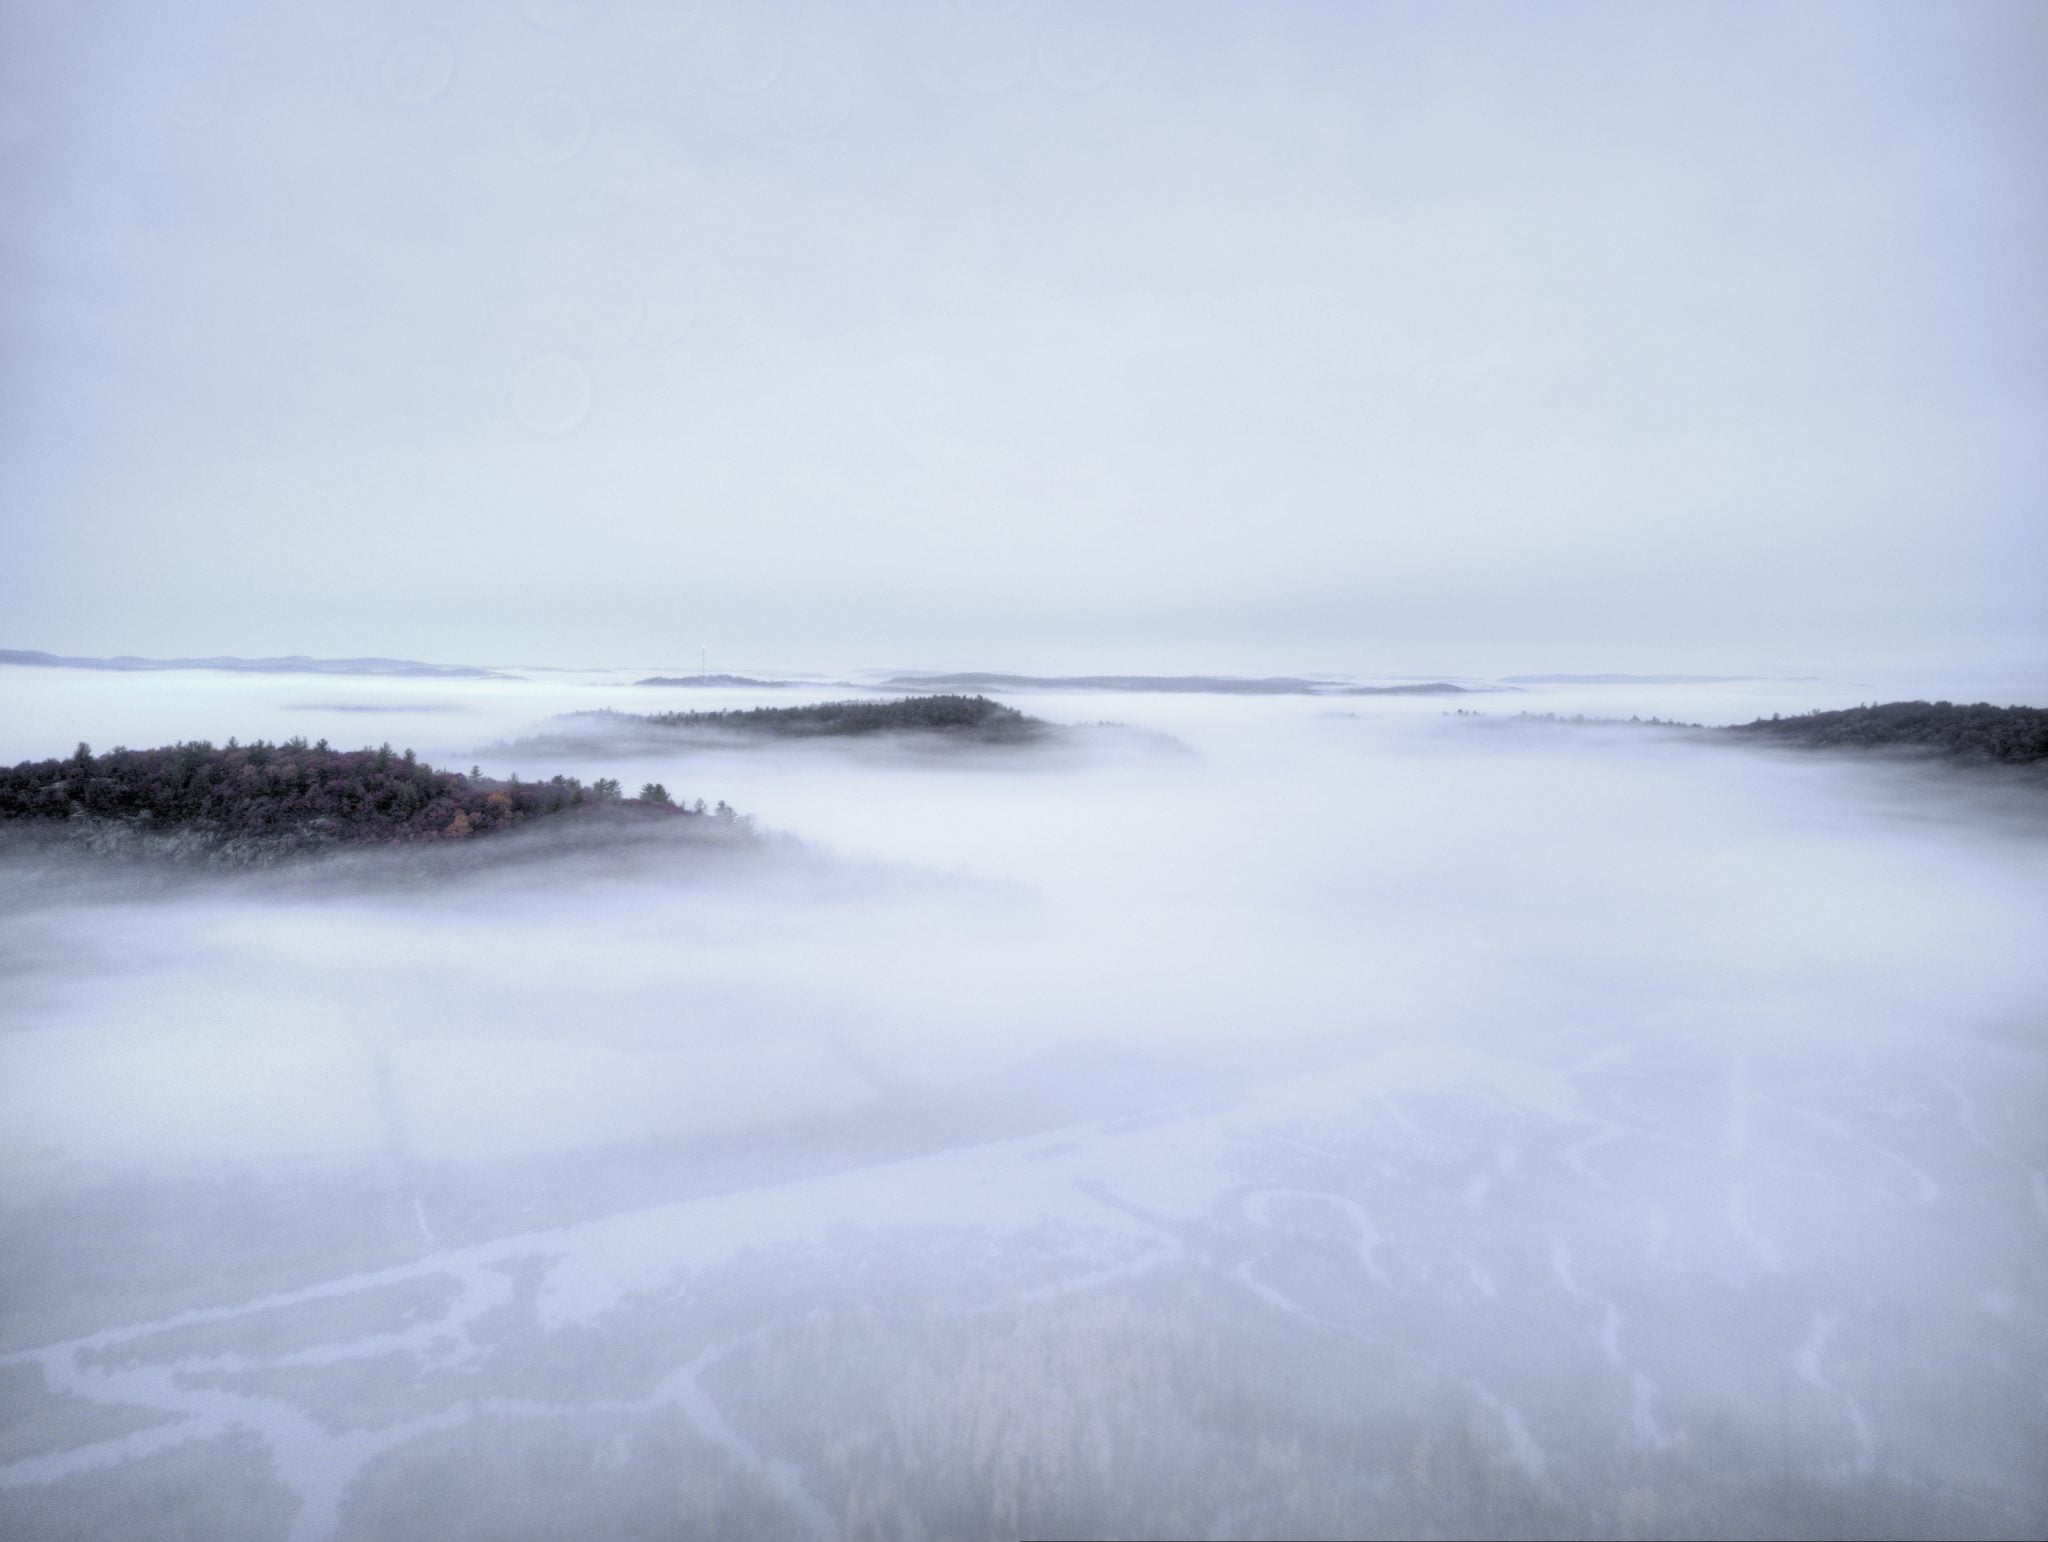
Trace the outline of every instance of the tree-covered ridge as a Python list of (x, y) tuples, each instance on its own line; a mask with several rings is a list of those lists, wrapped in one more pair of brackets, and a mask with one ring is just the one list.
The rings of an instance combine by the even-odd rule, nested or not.
[(2048, 762), (2048, 709), (2017, 706), (1999, 707), (1983, 702), (1965, 705), (1943, 701), (1902, 701), (1758, 720), (1723, 730), (1805, 747), (1906, 748), (1933, 751), (1958, 760), (2026, 765)]
[(667, 728), (703, 730), (754, 737), (796, 738), (870, 735), (886, 733), (928, 733), (987, 742), (1014, 743), (1037, 738), (1049, 732), (1052, 725), (982, 696), (945, 694), (886, 700), (847, 700), (800, 706), (627, 715), (631, 721)]
[[(230, 860), (270, 860), (296, 852), (346, 844), (406, 845), (463, 840), (511, 829), (588, 804), (624, 804), (619, 783), (604, 778), (587, 787), (572, 777), (525, 783), (440, 770), (389, 746), (344, 752), (297, 738), (285, 742), (215, 745), (202, 741), (95, 755), (83, 744), (68, 758), (24, 763), (0, 771), (0, 823), (70, 823), (88, 834), (113, 830), (179, 839), (166, 854), (216, 856), (227, 849)], [(651, 814), (697, 812), (674, 805), (664, 790), (651, 785), (631, 806)]]

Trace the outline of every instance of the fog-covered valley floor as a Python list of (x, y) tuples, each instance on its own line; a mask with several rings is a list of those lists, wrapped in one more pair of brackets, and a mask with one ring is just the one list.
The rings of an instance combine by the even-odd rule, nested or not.
[(7, 890), (0, 1002), (0, 1534), (20, 1538), (947, 1537), (1026, 1535), (2038, 1535), (2048, 1528), (2048, 954), (2048, 818), (1992, 780), (1875, 760), (1752, 749), (1654, 729), (1504, 723), (1524, 710), (1731, 720), (1879, 698), (1877, 687), (1820, 681), (1549, 689), (1447, 700), (1024, 693), (1004, 699), (1054, 722), (1120, 721), (1144, 732), (940, 753), (818, 743), (585, 758), (484, 752), (567, 710), (757, 705), (768, 693), (618, 687), (599, 673), (472, 681), (133, 676), (13, 670), (0, 761), (229, 734), (411, 745), (437, 765), (662, 782), (680, 798), (724, 799), (793, 839), (711, 859), (523, 863), (395, 888), (225, 877), (149, 893)]

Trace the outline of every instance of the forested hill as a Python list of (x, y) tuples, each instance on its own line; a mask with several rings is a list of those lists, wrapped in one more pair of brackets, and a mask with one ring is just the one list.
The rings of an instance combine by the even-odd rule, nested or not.
[(800, 706), (611, 716), (666, 729), (701, 730), (724, 735), (769, 738), (806, 738), (911, 733), (990, 743), (1020, 743), (1051, 733), (1052, 725), (979, 695), (942, 694), (889, 700), (848, 700)]
[(607, 806), (651, 817), (684, 813), (661, 787), (650, 784), (639, 799), (625, 800), (616, 781), (601, 780), (587, 787), (570, 777), (525, 783), (443, 771), (389, 747), (344, 751), (296, 739), (282, 743), (191, 743), (94, 755), (84, 744), (69, 758), (24, 763), (0, 771), (0, 828), (69, 834), (91, 848), (227, 863), (264, 863), (302, 852), (345, 845), (415, 845), (479, 838), (585, 807)]
[(1804, 747), (1919, 750), (1962, 761), (2048, 767), (2048, 708), (1912, 701), (1887, 703), (1758, 720), (1722, 730), (1727, 733)]

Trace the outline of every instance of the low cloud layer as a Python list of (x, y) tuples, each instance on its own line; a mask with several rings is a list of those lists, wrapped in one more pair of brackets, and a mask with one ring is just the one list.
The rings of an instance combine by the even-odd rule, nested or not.
[[(752, 747), (633, 762), (683, 796), (724, 797), (801, 839), (729, 864), (522, 865), (421, 889), (214, 886), (16, 910), (0, 1113), (9, 1215), (0, 1508), (17, 1534), (58, 1537), (87, 1514), (128, 1533), (166, 1505), (208, 1535), (763, 1534), (1642, 1532), (2031, 1534), (2048, 1510), (2036, 1471), (2048, 1156), (2041, 1139), (2039, 815), (1969, 778), (1634, 730), (1449, 717), (1436, 702), (1036, 695), (1023, 704), (1060, 721), (1115, 716), (1181, 740), (1191, 754), (1125, 746), (1049, 763), (1001, 746), (945, 757)], [(169, 710), (309, 728), (293, 685), (121, 679), (92, 711), (128, 728)], [(529, 724), (597, 683), (416, 682), (460, 714), (405, 720), (444, 734)], [(1692, 720), (1755, 716), (1840, 687), (1715, 683), (1600, 699)], [(1610, 686), (1514, 702), (1577, 711)], [(491, 771), (607, 773), (535, 760)]]

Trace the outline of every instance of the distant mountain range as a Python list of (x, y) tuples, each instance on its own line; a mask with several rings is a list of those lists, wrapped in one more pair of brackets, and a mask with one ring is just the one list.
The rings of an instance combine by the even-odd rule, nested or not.
[(784, 688), (790, 685), (791, 681), (763, 679), (729, 674), (697, 674), (682, 676), (652, 676), (632, 682), (637, 686), (732, 687), (761, 688)]
[(227, 656), (200, 658), (154, 659), (131, 656), (96, 658), (60, 656), (38, 651), (0, 649), (0, 664), (119, 671), (205, 670), (268, 674), (494, 679), (514, 679), (522, 677), (475, 666), (448, 666), (382, 658), (326, 659), (296, 656), (249, 659)]
[[(1549, 673), (1506, 676), (1491, 684), (1461, 684), (1440, 680), (1378, 685), (1352, 684), (1328, 677), (1102, 674), (1054, 676), (973, 671), (896, 673), (874, 682), (833, 682), (858, 689), (970, 692), (1017, 690), (1055, 690), (1258, 696), (1438, 696), (1547, 685), (1651, 685), (1745, 683), (1773, 677), (1695, 674)], [(39, 651), (0, 649), (0, 664), (131, 672), (178, 670), (203, 670), (258, 674), (487, 679), (518, 679), (524, 676), (478, 666), (444, 665), (381, 657), (322, 659), (301, 655), (259, 658), (228, 656), (159, 659), (126, 655), (103, 658), (64, 656)], [(810, 682), (709, 672), (645, 677), (633, 682), (636, 686), (777, 689)]]
[(967, 691), (1033, 689), (1051, 689), (1169, 693), (1344, 696), (1460, 694), (1476, 688), (1441, 682), (1375, 686), (1347, 685), (1336, 681), (1291, 677), (1252, 678), (1208, 676), (1094, 675), (1049, 677), (1001, 673), (969, 672), (962, 673), (900, 674), (883, 679), (881, 686), (893, 689)]
[[(1503, 683), (1520, 685), (1533, 684), (1565, 685), (1580, 684), (1674, 684), (1751, 683), (1776, 677), (1685, 674), (1647, 674), (1603, 673), (1585, 674), (1551, 673), (1501, 677)], [(1814, 677), (1796, 677), (1809, 680)]]

